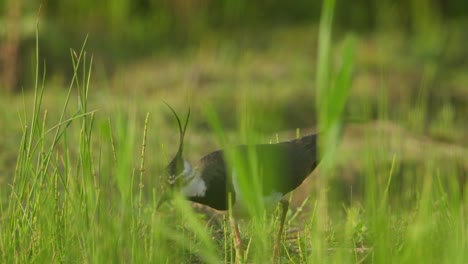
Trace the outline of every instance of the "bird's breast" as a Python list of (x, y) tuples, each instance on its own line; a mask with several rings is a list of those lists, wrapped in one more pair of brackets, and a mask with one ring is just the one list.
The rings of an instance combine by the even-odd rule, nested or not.
[(182, 188), (182, 193), (187, 197), (204, 197), (206, 193), (207, 189), (207, 186), (204, 180), (200, 177), (196, 175)]

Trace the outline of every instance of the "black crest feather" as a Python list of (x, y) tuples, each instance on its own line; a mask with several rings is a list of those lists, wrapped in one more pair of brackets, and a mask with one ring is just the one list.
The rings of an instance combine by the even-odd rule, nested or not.
[[(179, 145), (178, 150), (174, 158), (170, 163), (168, 166), (168, 169), (171, 177), (175, 177), (176, 175), (180, 173), (183, 168), (183, 161), (182, 157), (183, 151), (183, 143), (191, 111), (190, 108), (188, 109), (186, 119), (183, 127), (179, 117), (176, 112), (168, 103), (164, 102), (168, 107), (176, 118), (179, 129), (179, 136), (180, 134)], [(170, 182), (176, 180), (174, 179), (169, 179)]]

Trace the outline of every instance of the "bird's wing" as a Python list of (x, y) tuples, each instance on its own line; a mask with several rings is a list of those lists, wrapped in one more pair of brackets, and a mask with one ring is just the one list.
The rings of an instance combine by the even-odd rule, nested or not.
[[(293, 190), (299, 186), (315, 168), (318, 164), (317, 147), (317, 135), (313, 134), (297, 139), (285, 142), (281, 142), (276, 144), (262, 144), (250, 146), (240, 146), (236, 149), (239, 153), (244, 164), (248, 164), (250, 172), (261, 179), (264, 196), (273, 193), (278, 192), (285, 194)], [(248, 177), (253, 177), (254, 175), (248, 175)]]
[[(246, 177), (259, 177), (262, 184), (263, 195), (268, 195), (278, 192), (285, 194), (297, 188), (307, 177), (318, 164), (317, 147), (317, 135), (310, 135), (299, 139), (275, 144), (264, 144), (248, 146), (244, 145), (234, 147), (232, 150), (236, 158), (240, 158), (240, 162), (246, 167), (241, 170), (247, 173)], [(228, 195), (231, 194), (231, 201), (235, 201), (236, 197), (231, 171), (228, 167), (223, 149), (206, 154), (198, 163), (196, 167), (207, 187), (207, 190), (204, 197), (197, 197), (189, 198), (193, 201), (204, 204), (219, 210), (226, 210), (228, 202)], [(233, 171), (239, 172), (240, 169), (233, 168)]]

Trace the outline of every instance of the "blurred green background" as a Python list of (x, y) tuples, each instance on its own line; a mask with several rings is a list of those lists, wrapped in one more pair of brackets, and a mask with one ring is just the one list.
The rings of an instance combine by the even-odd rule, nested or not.
[[(1, 132), (3, 139), (20, 139), (18, 119), (11, 111), (21, 112), (22, 90), (27, 96), (34, 89), (36, 61), (35, 57), (36, 23), (39, 29), (39, 76), (45, 71), (45, 86), (53, 90), (44, 100), (51, 116), (58, 111), (56, 102), (63, 98), (73, 74), (70, 49), (79, 50), (87, 38), (85, 51), (93, 57), (90, 104), (95, 109), (113, 116), (132, 107), (138, 116), (159, 111), (162, 100), (166, 100), (181, 111), (191, 104), (196, 116), (201, 116), (200, 106), (209, 103), (218, 111), (226, 129), (235, 129), (240, 119), (236, 111), (246, 99), (256, 107), (253, 113), (254, 129), (267, 135), (291, 131), (297, 128), (312, 128), (316, 125), (315, 108), (315, 74), (317, 55), (318, 24), (322, 5), (321, 1), (256, 1), (236, 0), (216, 1), (204, 0), (72, 1), (50, 1), (3, 0), (1, 6), (1, 62), (0, 75), (3, 113), (10, 113), (1, 116), (5, 129)], [(370, 121), (385, 121), (387, 125), (413, 133), (418, 138), (427, 137), (441, 143), (467, 147), (468, 93), (468, 2), (460, 0), (446, 1), (415, 0), (407, 1), (380, 1), (361, 0), (352, 2), (338, 1), (335, 8), (332, 50), (332, 60), (339, 66), (343, 41), (347, 35), (353, 34), (357, 41), (353, 87), (346, 108), (345, 119), (375, 127)], [(15, 140), (2, 140), (0, 144), (5, 149), (2, 169), (12, 171), (14, 162)], [(208, 132), (207, 121), (202, 118), (194, 118), (192, 122), (194, 132)], [(171, 127), (156, 143), (167, 142), (167, 137), (177, 138)], [(194, 157), (208, 151), (195, 145), (193, 153)], [(463, 157), (458, 164), (466, 176), (467, 166)], [(162, 125), (171, 125), (171, 117), (166, 115)], [(201, 138), (198, 146), (207, 146)]]
[[(79, 51), (86, 38), (85, 51), (93, 57), (91, 84), (90, 109), (97, 109), (106, 117), (135, 115), (140, 122), (147, 111), (152, 113), (150, 120), (159, 130), (153, 136), (154, 152), (160, 151), (158, 145), (177, 141), (170, 115), (160, 116), (161, 102), (165, 100), (181, 111), (191, 104), (194, 114), (187, 144), (193, 145), (188, 157), (194, 159), (218, 146), (213, 137), (207, 137), (209, 126), (200, 108), (208, 103), (218, 112), (227, 131), (236, 130), (241, 120), (238, 109), (246, 105), (252, 104), (252, 129), (269, 139), (276, 133), (294, 135), (296, 128), (313, 130), (316, 125), (315, 86), (318, 28), (322, 5), (322, 1), (262, 1), (228, 0), (224, 1), (192, 0), (159, 1), (151, 0), (90, 1), (48, 1), (4, 0), (1, 5), (1, 87), (2, 127), (0, 144), (3, 150), (0, 169), (10, 175), (14, 168), (15, 152), (21, 134), (17, 114), (22, 112), (23, 91), (28, 102), (34, 88), (36, 61), (35, 57), (36, 23), (39, 29), (39, 83), (44, 71), (47, 90), (44, 105), (52, 119), (59, 113), (59, 107), (73, 74), (70, 50)], [(343, 40), (351, 33), (357, 39), (353, 85), (344, 118), (349, 124), (360, 123), (358, 127), (348, 126), (347, 142), (362, 142), (352, 132), (384, 128), (389, 137), (401, 131), (406, 139), (415, 139), (414, 143), (399, 142), (394, 148), (409, 147), (401, 152), (419, 162), (428, 158), (417, 146), (427, 140), (440, 148), (435, 154), (454, 160), (462, 178), (466, 178), (468, 163), (466, 158), (468, 105), (468, 1), (449, 1), (423, 0), (398, 1), (337, 1), (335, 10), (332, 49), (332, 61), (339, 66)], [(344, 153), (356, 151), (352, 148), (345, 148)], [(171, 154), (173, 145), (169, 145), (167, 151)]]
[[(79, 48), (85, 37), (89, 35), (87, 50), (94, 55), (99, 72), (95, 78), (110, 79), (122, 68), (147, 58), (157, 59), (162, 56), (177, 57), (195, 53), (201, 48), (210, 52), (222, 52), (232, 56), (250, 52), (258, 53), (276, 48), (282, 51), (292, 49), (314, 61), (313, 54), (316, 50), (314, 40), (316, 36), (310, 28), (317, 24), (320, 16), (321, 1), (299, 0), (292, 3), (272, 0), (255, 1), (237, 0), (214, 1), (206, 0), (165, 0), (73, 1), (57, 1), (2, 0), (0, 11), (2, 15), (0, 22), (2, 46), (2, 90), (30, 88), (34, 70), (35, 24), (39, 21), (41, 56), (47, 63), (48, 74), (58, 78), (70, 73), (69, 48)], [(439, 0), (387, 0), (381, 1), (360, 0), (351, 2), (338, 0), (334, 18), (336, 41), (346, 32), (355, 32), (363, 39), (362, 48), (366, 50), (360, 57), (367, 62), (369, 67), (373, 67), (372, 62), (379, 63), (378, 56), (387, 55), (396, 60), (403, 58), (397, 68), (417, 68), (428, 63), (435, 63), (438, 68), (464, 70), (468, 51), (465, 46), (467, 39), (466, 28), (467, 22), (468, 2), (460, 0), (445, 1)], [(389, 55), (386, 50), (390, 45), (396, 46)], [(14, 69), (14, 76), (7, 76)]]
[[(158, 241), (158, 234), (146, 237), (149, 229), (159, 232), (160, 223), (182, 229), (185, 225), (182, 218), (157, 214), (150, 205), (164, 187), (161, 170), (177, 149), (178, 136), (174, 118), (162, 102), (168, 102), (182, 116), (190, 105), (192, 112), (185, 143), (186, 158), (193, 161), (221, 146), (207, 119), (206, 108), (217, 113), (228, 143), (245, 144), (248, 133), (256, 144), (295, 138), (297, 127), (302, 134), (317, 130), (316, 81), (319, 29), (323, 1), (172, 0), (62, 1), (0, 0), (0, 208), (6, 217), (0, 217), (0, 248), (7, 262), (25, 260), (48, 260), (52, 255), (75, 261), (73, 255), (88, 263), (97, 251), (95, 262), (125, 260), (130, 255), (137, 262), (168, 246), (163, 257), (173, 255), (174, 246), (170, 243), (147, 247), (142, 237)], [(312, 238), (334, 244), (349, 226), (354, 247), (375, 248), (374, 263), (409, 263), (445, 260), (449, 263), (465, 263), (466, 249), (468, 146), (468, 2), (464, 0), (362, 0), (350, 1), (338, 0), (334, 11), (331, 50), (332, 77), (340, 69), (345, 40), (351, 35), (356, 45), (352, 87), (344, 111), (344, 134), (336, 156), (336, 166), (326, 179), (326, 191), (314, 185), (323, 173), (319, 168), (295, 194), (291, 213), (308, 196), (307, 209), (296, 218), (299, 226), (314, 222), (310, 208), (324, 201), (321, 192), (327, 192), (327, 214), (321, 214), (326, 235)], [(61, 210), (84, 197), (90, 201), (90, 220), (79, 210)], [(64, 207), (59, 198), (69, 179), (76, 187), (76, 196), (65, 197)], [(85, 43), (86, 61), (81, 61), (75, 77), (72, 60)], [(58, 145), (52, 145), (55, 129), (66, 131)], [(31, 211), (17, 209), (36, 196)], [(42, 160), (54, 160), (48, 171), (42, 169)], [(15, 189), (29, 194), (24, 201), (17, 198)], [(38, 28), (39, 61), (36, 61), (36, 24)], [(18, 245), (9, 245), (12, 234), (20, 238)], [(56, 211), (68, 217), (53, 220)], [(299, 254), (301, 262), (312, 251)], [(37, 188), (35, 178), (46, 185)], [(188, 262), (185, 255), (175, 262)], [(65, 183), (57, 183), (58, 174), (63, 178)], [(61, 222), (73, 227), (60, 229)], [(37, 94), (42, 86), (44, 90), (43, 98)], [(57, 225), (59, 232), (48, 237)], [(29, 148), (22, 145), (29, 136)], [(81, 232), (91, 226), (95, 232)], [(90, 248), (76, 246), (81, 241)], [(47, 209), (35, 211), (38, 204)], [(86, 197), (81, 190), (91, 190)], [(299, 235), (306, 242), (310, 236)], [(73, 123), (60, 122), (72, 118)], [(146, 145), (146, 153), (139, 148)], [(18, 233), (17, 226), (25, 229)]]

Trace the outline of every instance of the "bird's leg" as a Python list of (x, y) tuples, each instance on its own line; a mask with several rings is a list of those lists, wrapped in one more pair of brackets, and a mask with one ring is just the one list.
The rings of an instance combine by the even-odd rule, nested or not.
[(243, 262), (242, 242), (238, 227), (238, 225), (234, 219), (235, 218), (230, 217), (232, 227), (233, 233), (234, 231), (235, 253), (235, 263), (243, 263)]
[(283, 230), (284, 225), (287, 214), (287, 212), (289, 207), (289, 203), (287, 200), (282, 199), (280, 202), (282, 212), (281, 213), (280, 225), (278, 234), (277, 239), (274, 246), (274, 257), (276, 257), (277, 256), (279, 260), (281, 258), (280, 251), (281, 241)]
[(235, 251), (235, 263), (243, 263), (243, 261), (242, 242), (237, 223), (233, 216), (232, 207), (233, 209), (232, 194), (228, 193), (229, 213), (229, 219), (231, 224), (231, 228), (234, 233)]

